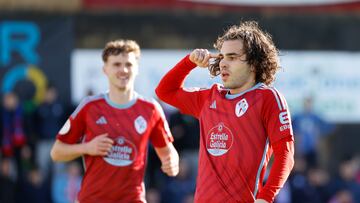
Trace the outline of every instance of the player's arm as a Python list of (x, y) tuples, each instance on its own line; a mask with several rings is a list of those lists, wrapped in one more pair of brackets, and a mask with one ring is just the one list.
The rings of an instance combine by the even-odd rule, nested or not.
[(155, 150), (162, 164), (161, 168), (163, 172), (169, 176), (175, 176), (178, 174), (179, 170), (179, 156), (175, 148), (172, 143), (166, 143), (168, 144), (164, 147), (158, 148), (155, 147)]
[(272, 166), (266, 183), (264, 187), (258, 195), (257, 198), (259, 199), (266, 200), (266, 202), (273, 202), (275, 196), (285, 183), (293, 167), (294, 163), (294, 142), (290, 134), (289, 137), (281, 139), (272, 145), (274, 157), (274, 161)]
[(274, 88), (272, 88), (264, 91), (264, 97), (262, 112), (262, 117), (273, 152), (274, 157), (274, 161), (272, 166), (266, 183), (263, 188), (258, 192), (257, 199), (265, 200), (270, 203), (274, 201), (275, 197), (283, 186), (289, 175), (294, 165), (294, 143), (293, 132), (291, 124), (291, 118), (287, 103), (285, 99), (280, 92), (279, 92)]
[(69, 161), (77, 158), (84, 155), (99, 156), (106, 156), (107, 154), (111, 149), (113, 142), (113, 140), (107, 137), (107, 134), (104, 134), (97, 136), (89, 142), (86, 143), (70, 144), (65, 143), (59, 140), (56, 140), (51, 150), (51, 157), (53, 161)]
[(174, 140), (172, 135), (164, 113), (159, 103), (153, 100), (156, 110), (154, 116), (154, 120), (156, 120), (156, 123), (152, 129), (150, 136), (150, 140), (153, 145), (156, 152), (162, 164), (161, 168), (163, 172), (170, 176), (177, 176), (179, 169), (179, 156), (175, 148), (172, 143)]
[(192, 53), (184, 58), (172, 69), (162, 78), (155, 91), (158, 97), (165, 102), (180, 109), (181, 112), (192, 115), (197, 117), (207, 93), (206, 91), (199, 91), (199, 88), (192, 88), (191, 91), (187, 90), (183, 88), (183, 84), (186, 77), (190, 72), (193, 69), (197, 66), (202, 67), (208, 67), (209, 59), (215, 56), (206, 50), (195, 49)]
[(104, 156), (111, 148), (113, 141), (105, 134), (99, 135), (87, 142), (80, 142), (83, 138), (87, 124), (86, 123), (87, 110), (88, 104), (92, 101), (92, 97), (85, 97), (80, 103), (76, 109), (68, 119), (58, 133), (50, 154), (53, 161), (69, 161), (77, 158), (84, 155), (100, 156)]

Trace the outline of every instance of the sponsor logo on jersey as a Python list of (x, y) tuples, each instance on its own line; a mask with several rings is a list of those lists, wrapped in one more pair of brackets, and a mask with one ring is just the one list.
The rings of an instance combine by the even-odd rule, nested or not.
[(284, 131), (285, 130), (290, 129), (290, 124), (286, 125), (284, 125), (280, 127), (280, 131)]
[(280, 112), (279, 115), (279, 119), (281, 124), (288, 124), (289, 122), (288, 112), (286, 111), (282, 111), (284, 112)]
[(144, 118), (143, 116), (139, 116), (135, 119), (134, 124), (136, 130), (139, 134), (143, 134), (146, 130), (147, 128), (147, 122)]
[(69, 119), (68, 119), (60, 130), (59, 133), (60, 135), (64, 135), (68, 133), (71, 127), (71, 123)]
[(216, 109), (216, 100), (214, 100), (210, 106), (211, 109)]
[(290, 127), (290, 122), (289, 118), (288, 113), (287, 111), (282, 111), (284, 112), (280, 112), (279, 115), (279, 120), (281, 124), (284, 124), (280, 127), (280, 131), (284, 131), (285, 130), (290, 129), (291, 125)]
[(223, 124), (224, 123), (220, 123), (211, 129), (210, 129), (207, 135), (206, 146), (209, 153), (214, 156), (220, 156), (228, 152), (230, 149), (233, 143), (233, 135), (230, 129)]
[(133, 163), (136, 159), (137, 155), (137, 151), (135, 145), (131, 142), (123, 137), (118, 137), (115, 141), (108, 155), (103, 158), (106, 162), (114, 166), (127, 166)]
[(96, 124), (101, 125), (107, 124), (107, 121), (104, 116), (101, 116), (96, 122)]
[(237, 117), (241, 117), (247, 110), (249, 106), (246, 99), (245, 98), (241, 100), (236, 104), (235, 111), (235, 113)]

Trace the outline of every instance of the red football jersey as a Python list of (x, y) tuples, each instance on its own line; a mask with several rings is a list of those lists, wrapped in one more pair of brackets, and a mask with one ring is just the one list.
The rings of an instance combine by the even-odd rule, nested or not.
[(85, 174), (83, 178), (81, 189), (78, 196), (79, 202), (145, 202), (145, 191), (143, 181), (147, 156), (147, 151), (148, 141), (150, 140), (154, 147), (164, 147), (168, 142), (172, 142), (173, 138), (171, 134), (163, 112), (159, 104), (155, 101), (149, 101), (137, 95), (136, 99), (124, 105), (118, 105), (110, 101), (107, 94), (102, 94), (85, 98), (70, 117), (57, 136), (58, 139), (65, 143), (71, 144), (81, 142), (88, 142), (97, 136), (106, 133), (114, 142), (111, 152), (106, 156), (83, 156), (85, 168)]
[(180, 87), (185, 77), (194, 66), (187, 57), (182, 61), (163, 78), (156, 92), (160, 98), (180, 109), (182, 113), (193, 115), (199, 119), (200, 125), (200, 138), (199, 163), (195, 202), (200, 203), (241, 202), (254, 202), (257, 195), (262, 190), (265, 171), (272, 152), (271, 144), (285, 138), (293, 137), (292, 129), (288, 107), (284, 98), (277, 90), (261, 83), (237, 95), (227, 95), (228, 90), (217, 84), (208, 89), (188, 89)]

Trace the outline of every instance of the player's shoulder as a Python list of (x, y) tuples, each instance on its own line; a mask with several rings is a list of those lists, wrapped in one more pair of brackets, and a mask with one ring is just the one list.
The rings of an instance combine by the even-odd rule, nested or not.
[(257, 93), (263, 94), (263, 96), (270, 97), (278, 97), (282, 96), (281, 92), (277, 90), (274, 86), (271, 86), (261, 83), (257, 89), (256, 90)]
[(104, 92), (99, 94), (93, 95), (84, 97), (79, 104), (71, 116), (74, 117), (76, 117), (77, 114), (84, 109), (89, 106), (96, 102), (103, 100), (104, 100), (105, 96)]
[(264, 102), (268, 102), (275, 101), (281, 109), (285, 108), (286, 110), (287, 106), (286, 100), (285, 98), (281, 92), (273, 86), (270, 86), (263, 84), (257, 90), (261, 95), (262, 93), (262, 95)]
[(79, 107), (83, 107), (88, 105), (92, 105), (91, 104), (105, 99), (105, 93), (101, 93), (99, 94), (87, 96), (83, 98), (79, 105)]
[(141, 95), (137, 93), (136, 92), (136, 97), (138, 101), (142, 103), (144, 106), (148, 106), (150, 108), (156, 108), (160, 107), (160, 105), (158, 101), (152, 97), (148, 97)]

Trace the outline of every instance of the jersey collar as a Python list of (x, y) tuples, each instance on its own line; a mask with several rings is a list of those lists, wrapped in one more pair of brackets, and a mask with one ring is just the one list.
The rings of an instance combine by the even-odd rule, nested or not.
[(262, 85), (264, 84), (262, 83), (258, 82), (260, 83), (258, 83), (254, 86), (244, 91), (237, 94), (229, 94), (229, 89), (227, 92), (225, 96), (226, 99), (233, 99), (243, 95), (244, 94), (248, 92), (258, 88)]
[(138, 98), (138, 95), (135, 91), (134, 93), (134, 97), (132, 98), (135, 98), (126, 103), (122, 104), (118, 104), (110, 100), (109, 95), (109, 93), (107, 92), (103, 95), (105, 95), (105, 99), (108, 104), (113, 107), (119, 109), (125, 109), (129, 108), (135, 104)]

